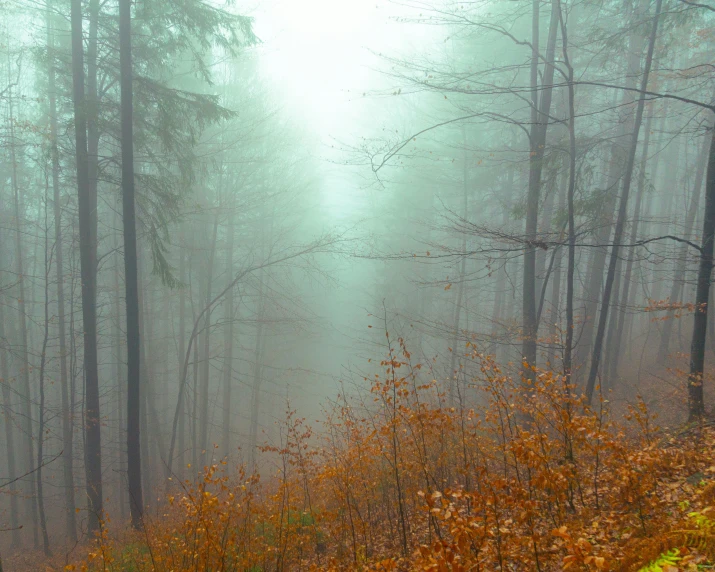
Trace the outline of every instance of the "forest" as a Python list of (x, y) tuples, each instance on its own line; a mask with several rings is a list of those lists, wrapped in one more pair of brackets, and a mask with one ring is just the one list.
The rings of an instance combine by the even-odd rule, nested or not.
[(715, 322), (713, 276), (715, 233), (715, 1), (696, 0), (0, 0), (0, 571), (218, 572), (361, 571), (702, 571), (715, 569)]

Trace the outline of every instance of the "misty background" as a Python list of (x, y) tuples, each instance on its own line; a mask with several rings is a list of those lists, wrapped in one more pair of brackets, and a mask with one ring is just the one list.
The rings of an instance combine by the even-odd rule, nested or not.
[[(699, 255), (689, 243), (702, 240), (706, 170), (712, 127), (713, 14), (682, 0), (665, 0), (650, 52), (655, 0), (468, 2), (445, 0), (261, 0), (245, 3), (139, 0), (132, 5), (134, 76), (134, 132), (140, 345), (142, 486), (147, 509), (159, 510), (169, 456), (173, 475), (186, 479), (204, 465), (222, 461), (256, 467), (259, 447), (276, 442), (287, 408), (318, 422), (337, 395), (366, 393), (391, 341), (401, 338), (426, 379), (444, 381), (450, 405), (466, 395), (478, 368), (464, 356), (467, 343), (494, 357), (509, 375), (521, 376), (524, 353), (524, 255), (534, 258), (535, 365), (562, 372), (566, 334), (568, 195), (572, 191), (574, 224), (573, 376), (578, 387), (586, 387), (594, 346), (599, 344), (598, 385), (616, 409), (641, 395), (674, 423), (687, 417), (686, 385)], [(91, 519), (69, 508), (85, 503), (85, 376), (69, 1), (0, 0), (0, 107), (0, 348), (3, 401), (2, 447), (14, 456), (12, 469), (0, 462), (0, 480), (13, 484), (0, 498), (0, 523), (23, 528), (0, 537), (0, 546), (40, 543), (37, 479), (53, 540), (80, 537)], [(126, 478), (127, 366), (120, 118), (121, 110), (116, 2), (84, 1), (89, 171), (96, 284), (98, 391), (104, 509), (124, 522), (130, 513)], [(609, 272), (612, 285), (602, 342), (595, 342)], [(535, 107), (544, 115), (543, 144), (532, 149)], [(625, 173), (633, 179), (624, 218), (617, 215)], [(574, 70), (574, 115), (570, 115), (566, 52)], [(535, 153), (540, 154), (536, 203), (529, 203)], [(650, 96), (638, 92), (645, 73)], [(707, 340), (707, 361), (713, 358), (712, 336)], [(573, 158), (568, 120), (574, 119)], [(530, 211), (538, 224), (528, 232)], [(627, 166), (631, 142), (636, 160)], [(623, 236), (613, 241), (619, 219)]]

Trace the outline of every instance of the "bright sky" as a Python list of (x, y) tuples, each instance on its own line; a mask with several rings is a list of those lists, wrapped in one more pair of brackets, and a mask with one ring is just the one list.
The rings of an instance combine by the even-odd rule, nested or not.
[(350, 130), (351, 124), (361, 121), (360, 113), (362, 93), (379, 87), (382, 76), (375, 70), (381, 66), (380, 60), (373, 52), (393, 53), (405, 43), (404, 34), (410, 26), (397, 23), (390, 16), (396, 13), (395, 6), (386, 0), (261, 0), (256, 13), (256, 27), (258, 35), (264, 42), (261, 64), (265, 72), (279, 89), (285, 90), (284, 101), (300, 117), (309, 122), (320, 135), (341, 135), (344, 129)]

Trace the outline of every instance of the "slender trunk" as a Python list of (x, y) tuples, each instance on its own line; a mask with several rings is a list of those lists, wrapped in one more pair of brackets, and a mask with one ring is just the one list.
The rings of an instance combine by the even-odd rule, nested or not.
[[(8, 491), (10, 507), (10, 526), (12, 530), (12, 546), (18, 549), (21, 545), (20, 526), (18, 508), (18, 499), (17, 484), (14, 480), (19, 476), (16, 465), (15, 450), (14, 426), (13, 417), (14, 413), (10, 381), (7, 350), (4, 343), (0, 348), (0, 385), (2, 389), (4, 426), (8, 478), (12, 481), (8, 486)], [(0, 341), (6, 340), (4, 311), (5, 301), (0, 298)], [(4, 252), (0, 243), (0, 256)]]
[[(699, 211), (705, 168), (708, 158), (710, 138), (706, 137), (697, 160), (696, 175), (685, 223), (685, 237), (690, 239), (694, 230), (696, 216)], [(677, 259), (677, 265), (669, 299), (672, 304), (678, 303), (682, 296), (690, 246), (684, 244), (680, 249)], [(659, 363), (664, 363), (669, 351), (669, 344), (675, 317), (675, 311), (668, 311), (661, 335), (658, 354)]]
[(541, 187), (541, 176), (553, 87), (554, 65), (557, 25), (556, 0), (552, 2), (551, 19), (547, 43), (546, 60), (541, 88), (541, 100), (539, 101), (538, 71), (539, 51), (539, 0), (533, 0), (532, 31), (531, 90), (532, 97), (529, 165), (529, 178), (525, 230), (525, 238), (527, 242), (524, 255), (524, 268), (523, 273), (522, 358), (525, 365), (523, 373), (526, 378), (533, 378), (532, 368), (536, 365), (537, 355), (537, 338), (538, 324), (536, 320), (537, 309), (536, 300), (536, 248), (538, 224), (538, 210)]
[[(676, 190), (678, 186), (678, 177), (683, 145), (683, 137), (678, 137), (674, 146), (675, 150), (673, 154), (661, 162), (668, 161), (665, 167), (666, 171), (663, 184), (663, 190), (660, 207), (659, 220), (656, 224), (655, 236), (671, 234), (670, 230), (672, 225), (673, 211), (675, 200)], [(664, 286), (670, 277), (669, 273), (670, 259), (667, 243), (655, 243), (652, 248), (654, 257), (658, 262), (652, 265), (653, 275), (653, 288), (651, 294), (652, 299), (661, 301)], [(685, 169), (688, 169), (686, 160)]]
[(616, 334), (619, 315), (622, 311), (621, 304), (621, 295), (622, 261), (619, 256), (616, 267), (612, 298), (611, 309), (608, 320), (607, 329), (605, 337), (605, 366), (603, 370), (603, 379), (604, 389), (612, 389), (612, 378), (610, 377), (612, 358), (614, 351), (613, 345), (615, 341)]
[[(704, 413), (703, 377), (708, 318), (710, 289), (713, 264), (713, 243), (715, 239), (715, 141), (711, 140), (708, 158), (705, 198), (705, 207), (699, 267), (696, 290), (694, 319), (691, 346), (690, 369), (688, 379), (689, 416), (691, 420), (701, 417)], [(715, 140), (715, 127), (710, 138)]]
[(133, 155), (133, 78), (131, 52), (131, 0), (119, 0), (120, 50), (122, 183), (126, 315), (128, 375), (127, 380), (127, 465), (129, 498), (132, 526), (136, 529), (141, 529), (143, 524), (143, 506), (140, 431), (141, 399), (139, 307), (139, 291), (135, 207), (135, 189)]
[[(461, 246), (462, 256), (460, 263), (456, 301), (454, 312), (452, 348), (449, 374), (450, 378), (449, 393), (449, 402), (450, 406), (454, 406), (456, 402), (456, 387), (459, 378), (457, 369), (458, 354), (460, 322), (464, 293), (467, 255), (466, 254), (466, 233), (463, 233)], [(464, 148), (463, 167), (463, 179), (462, 218), (467, 221), (468, 215), (468, 164), (466, 128), (463, 127), (463, 144)]]
[[(548, 236), (551, 230), (555, 198), (558, 191), (554, 184), (550, 189), (547, 189), (543, 204), (541, 211), (543, 214), (540, 222), (541, 228), (540, 234)], [(544, 283), (548, 281), (546, 277), (550, 263), (548, 259), (552, 258), (547, 250), (538, 249), (536, 253), (536, 290), (537, 294), (545, 289)], [(537, 310), (537, 324), (540, 324), (540, 314)]]
[(568, 74), (568, 121), (569, 143), (569, 177), (567, 195), (568, 225), (568, 251), (566, 297), (566, 336), (563, 362), (566, 391), (570, 391), (572, 376), (572, 356), (574, 325), (574, 311), (573, 307), (575, 264), (575, 226), (574, 203), (576, 168), (576, 158), (575, 111), (574, 72), (568, 50), (568, 36), (561, 6), (561, 0), (556, 0), (558, 7), (558, 12), (562, 38), (562, 50)]
[[(11, 182), (14, 200), (15, 232), (16, 268), (19, 291), (18, 304), (19, 323), (21, 340), (22, 367), (21, 371), (22, 377), (21, 394), (24, 420), (22, 426), (25, 444), (23, 448), (27, 456), (26, 473), (29, 473), (27, 490), (30, 501), (30, 514), (33, 526), (33, 539), (35, 547), (39, 547), (39, 539), (36, 490), (36, 479), (34, 459), (34, 442), (33, 437), (31, 396), (29, 374), (30, 369), (29, 358), (26, 301), (22, 235), (23, 231), (22, 226), (23, 214), (20, 207), (20, 197), (15, 146), (13, 99), (12, 85), (8, 91), (11, 164)], [(10, 64), (8, 59), (8, 73)]]
[(88, 18), (87, 65), (86, 99), (87, 109), (87, 139), (88, 153), (87, 157), (90, 212), (90, 228), (92, 249), (91, 253), (93, 273), (97, 274), (98, 214), (98, 178), (99, 174), (98, 161), (98, 153), (100, 137), (98, 123), (99, 98), (98, 93), (98, 35), (100, 4), (100, 0), (89, 0), (88, 7)]
[[(117, 445), (118, 453), (117, 457), (119, 474), (118, 483), (118, 493), (120, 516), (122, 522), (126, 521), (126, 483), (125, 476), (127, 469), (126, 462), (124, 409), (123, 405), (125, 397), (125, 385), (122, 365), (123, 361), (121, 325), (120, 282), (120, 252), (119, 234), (115, 233), (115, 241), (116, 261), (114, 269), (114, 367), (117, 401), (117, 416), (118, 438)], [(119, 225), (118, 214), (115, 220), (115, 228)]]
[(152, 482), (153, 473), (151, 463), (148, 404), (153, 381), (150, 376), (147, 362), (150, 358), (146, 351), (146, 321), (149, 316), (146, 300), (146, 294), (149, 289), (144, 280), (144, 261), (139, 254), (137, 263), (138, 269), (137, 277), (138, 287), (137, 291), (138, 297), (138, 313), (139, 349), (140, 357), (139, 361), (140, 397), (140, 408), (139, 412), (141, 473), (143, 499), (145, 510), (149, 507), (153, 498), (154, 488)]
[[(497, 275), (496, 290), (492, 317), (491, 338), (493, 345), (489, 353), (497, 354), (497, 350), (500, 349), (500, 344), (496, 340), (501, 336), (504, 329), (501, 324), (504, 322), (504, 313), (503, 308), (505, 304), (508, 272), (507, 274), (507, 267), (508, 261), (504, 261), (503, 266), (497, 270)], [(503, 193), (504, 197), (504, 202), (502, 214), (502, 223), (504, 228), (508, 228), (514, 184), (514, 169), (510, 167), (507, 171), (506, 181)]]
[(95, 267), (92, 257), (91, 206), (90, 199), (87, 148), (87, 127), (84, 85), (84, 64), (82, 26), (82, 9), (81, 0), (71, 0), (73, 92), (79, 219), (80, 251), (80, 260), (82, 283), (82, 308), (84, 341), (85, 391), (85, 467), (89, 517), (88, 522), (89, 535), (99, 532), (102, 515), (101, 430), (99, 410), (99, 393), (97, 356), (95, 288)]
[[(623, 307), (619, 313), (613, 348), (610, 361), (608, 379), (616, 380), (618, 373), (618, 364), (622, 351), (621, 345), (623, 337), (623, 333), (631, 297), (630, 289), (634, 259), (634, 250), (630, 251), (623, 280), (624, 284), (622, 298)], [(645, 127), (645, 134), (638, 183), (638, 188), (630, 237), (630, 243), (633, 244), (637, 240), (642, 201), (645, 190), (645, 178), (652, 120), (652, 111), (648, 116)]]
[[(222, 421), (223, 431), (222, 437), (223, 457), (227, 458), (231, 452), (231, 400), (233, 372), (234, 315), (234, 304), (233, 291), (229, 290), (226, 297), (226, 322), (224, 333), (224, 350), (225, 354), (224, 361), (223, 400), (223, 417)], [(234, 224), (230, 217), (228, 221), (227, 258), (227, 273), (229, 277), (233, 275)]]
[(627, 207), (635, 160), (636, 151), (645, 102), (645, 97), (643, 93), (647, 88), (657, 35), (658, 23), (662, 6), (662, 0), (656, 0), (656, 5), (641, 85), (641, 94), (638, 100), (634, 127), (627, 161), (614, 236), (609, 265), (603, 297), (589, 375), (586, 386), (586, 399), (589, 404), (592, 400), (602, 351), (602, 347), (617, 263), (619, 258), (619, 245), (622, 239), (625, 222), (627, 215)]
[[(183, 245), (179, 253), (179, 278), (181, 285), (179, 292), (179, 343), (178, 366), (180, 370), (186, 351), (186, 342), (185, 331), (186, 327), (185, 320), (186, 309), (185, 290), (186, 271), (185, 266), (185, 255)], [(186, 461), (185, 460), (185, 405), (181, 406), (179, 413), (178, 444), (178, 464), (177, 473), (180, 480), (183, 481)]]
[(49, 193), (49, 181), (46, 180), (45, 201), (45, 234), (44, 241), (45, 245), (44, 265), (45, 269), (44, 276), (45, 280), (44, 291), (44, 324), (43, 339), (40, 360), (39, 383), (39, 416), (37, 459), (37, 488), (38, 510), (43, 542), (43, 550), (46, 556), (51, 556), (44, 502), (43, 485), (43, 467), (45, 420), (45, 393), (46, 357), (49, 334), (49, 289), (50, 267), (48, 211)]
[[(74, 482), (73, 455), (73, 434), (71, 426), (68, 381), (65, 314), (63, 243), (62, 226), (62, 210), (59, 177), (60, 165), (57, 139), (58, 125), (56, 107), (56, 84), (54, 67), (51, 56), (48, 66), (48, 87), (50, 126), (50, 134), (55, 237), (55, 258), (57, 281), (58, 342), (59, 348), (62, 432), (63, 440), (63, 484), (65, 491), (65, 524), (68, 541), (73, 544), (77, 541)], [(47, 0), (47, 44), (50, 51), (54, 50), (54, 37), (50, 15), (53, 0)]]
[[(577, 365), (586, 365), (592, 349), (594, 333), (600, 298), (602, 293), (608, 250), (606, 246), (609, 242), (617, 203), (619, 185), (623, 179), (626, 167), (624, 158), (628, 153), (623, 149), (629, 143), (634, 128), (632, 106), (634, 100), (633, 91), (637, 86), (637, 78), (640, 71), (643, 37), (639, 30), (634, 28), (631, 32), (628, 56), (626, 60), (625, 85), (620, 106), (624, 111), (611, 146), (611, 157), (606, 183), (606, 197), (602, 211), (602, 218), (595, 234), (595, 244), (599, 245), (593, 252), (586, 279), (585, 292), (586, 306), (575, 359)], [(645, 0), (640, 0), (635, 15), (629, 15), (630, 21), (639, 22), (644, 11)], [(626, 0), (623, 8), (627, 10), (630, 3)], [(614, 107), (618, 100), (614, 97)], [(629, 142), (624, 145), (623, 140)]]
[[(198, 428), (199, 376), (199, 352), (198, 343), (193, 343), (193, 386), (191, 424), (192, 452), (192, 466), (196, 472), (198, 465), (199, 454), (198, 435)], [(168, 467), (171, 468), (171, 462)]]
[[(556, 357), (557, 341), (560, 333), (559, 322), (559, 313), (562, 279), (563, 253), (559, 252), (556, 256), (552, 285), (550, 307), (550, 324), (552, 331), (552, 337), (549, 348), (547, 362), (553, 370)], [(568, 182), (569, 164), (565, 162), (562, 178), (560, 185), (558, 210), (562, 213), (565, 209)], [(560, 235), (563, 240), (563, 230)]]
[[(214, 452), (209, 452), (209, 434), (208, 430), (209, 424), (209, 392), (210, 370), (210, 341), (211, 311), (209, 310), (205, 315), (203, 343), (202, 367), (200, 393), (200, 411), (199, 415), (200, 431), (200, 437), (199, 442), (202, 452), (202, 465), (206, 465), (207, 461), (212, 458)], [(206, 295), (205, 301), (207, 306), (210, 305), (211, 300), (213, 269), (218, 229), (218, 212), (214, 220), (207, 270)]]
[(251, 411), (249, 433), (249, 471), (252, 473), (256, 471), (256, 457), (258, 441), (258, 421), (260, 401), (260, 394), (262, 382), (262, 367), (263, 351), (265, 344), (263, 331), (264, 327), (263, 321), (265, 316), (263, 281), (261, 280), (259, 287), (258, 308), (259, 306), (258, 319), (258, 325), (256, 335), (256, 342), (254, 356), (254, 370), (251, 400)]
[[(254, 367), (251, 400), (251, 409), (249, 431), (249, 471), (252, 473), (256, 471), (256, 464), (258, 437), (258, 423), (260, 400), (260, 394), (262, 382), (262, 368), (263, 350), (265, 346), (264, 335), (264, 321), (266, 312), (264, 287), (265, 271), (261, 271), (258, 287), (257, 312), (257, 326), (254, 356)], [(265, 225), (267, 219), (263, 211), (260, 223), (260, 241), (262, 258), (266, 247)]]

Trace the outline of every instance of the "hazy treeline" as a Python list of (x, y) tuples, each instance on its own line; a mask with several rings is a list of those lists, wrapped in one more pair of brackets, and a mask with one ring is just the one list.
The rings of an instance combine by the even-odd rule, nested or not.
[(61, 551), (100, 527), (102, 515), (138, 525), (143, 511), (159, 511), (172, 480), (193, 478), (203, 466), (223, 461), (255, 470), (259, 447), (273, 439), (287, 402), (318, 418), (321, 403), (341, 391), (362, 392), (387, 349), (385, 331), (400, 337), (427, 375), (443, 382), (450, 405), (465, 405), (475, 361), (462, 358), (468, 342), (527, 383), (535, 367), (554, 369), (593, 401), (607, 391), (614, 404), (641, 393), (679, 422), (705, 412), (715, 313), (708, 311), (715, 219), (712, 76), (714, 6), (682, 0), (541, 0), (454, 2), (449, 0), (386, 2), (371, 17), (387, 19), (400, 38), (387, 53), (365, 36), (361, 45), (370, 55), (370, 79), (347, 99), (357, 113), (333, 124), (341, 131), (325, 134), (308, 119), (330, 113), (321, 97), (304, 117), (267, 65), (270, 42), (255, 33), (266, 13), (248, 14), (246, 6), (191, 0), (17, 0), (1, 2), (0, 108), (0, 372), (2, 411), (0, 482), (0, 547), (32, 546)]

